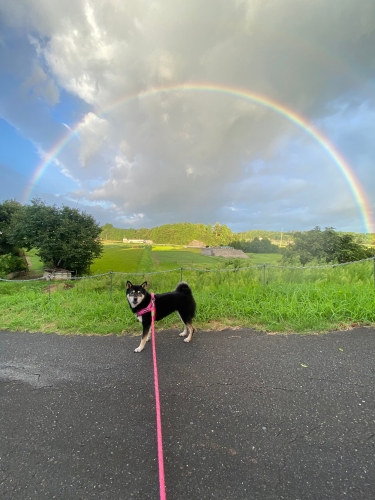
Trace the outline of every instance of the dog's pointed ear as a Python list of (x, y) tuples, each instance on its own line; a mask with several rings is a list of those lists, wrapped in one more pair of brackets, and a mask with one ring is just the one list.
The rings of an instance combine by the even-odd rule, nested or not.
[(141, 287), (144, 289), (146, 289), (148, 285), (147, 281), (146, 281), (142, 283)]
[(129, 281), (127, 281), (126, 286), (127, 289), (131, 288), (133, 286), (131, 282)]

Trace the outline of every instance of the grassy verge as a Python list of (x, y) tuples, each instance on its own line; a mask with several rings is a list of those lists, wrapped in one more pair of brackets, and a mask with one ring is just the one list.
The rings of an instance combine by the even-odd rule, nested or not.
[[(223, 272), (183, 271), (183, 277), (192, 287), (197, 303), (196, 326), (201, 329), (213, 329), (231, 326), (251, 327), (270, 332), (320, 332), (362, 324), (375, 325), (375, 295), (373, 283), (373, 262), (327, 269), (267, 269), (266, 280), (267, 284), (263, 286), (263, 269), (257, 269)], [(110, 295), (110, 276), (65, 283), (52, 283), (50, 295), (46, 282), (0, 283), (0, 306), (1, 310), (0, 327), (4, 329), (83, 334), (115, 334), (140, 332), (140, 326), (131, 313), (125, 297), (125, 284), (127, 279), (137, 283), (147, 280), (151, 291), (158, 293), (172, 290), (180, 280), (180, 271), (161, 274), (146, 274), (138, 276), (115, 274), (112, 281), (112, 299)], [(174, 314), (158, 323), (158, 329), (180, 327), (178, 316)], [(152, 253), (146, 248), (137, 266), (146, 268)]]

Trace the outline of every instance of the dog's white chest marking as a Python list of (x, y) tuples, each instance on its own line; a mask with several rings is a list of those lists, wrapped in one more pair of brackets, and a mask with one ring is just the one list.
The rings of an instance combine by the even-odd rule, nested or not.
[(142, 320), (143, 316), (137, 316), (138, 321), (141, 323), (142, 323)]

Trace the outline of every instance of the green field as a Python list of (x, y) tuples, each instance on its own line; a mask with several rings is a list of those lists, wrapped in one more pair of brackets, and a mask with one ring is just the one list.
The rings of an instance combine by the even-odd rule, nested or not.
[[(201, 249), (189, 248), (183, 246), (161, 245), (159, 246), (134, 248), (121, 242), (111, 242), (109, 243), (104, 243), (102, 256), (94, 261), (90, 268), (91, 275), (106, 273), (111, 271), (118, 272), (157, 271), (180, 268), (212, 269), (226, 266), (231, 259), (226, 259), (222, 257), (210, 257), (201, 255)], [(241, 267), (264, 264), (278, 264), (281, 259), (281, 254), (247, 254), (250, 258), (245, 260), (235, 259), (240, 262)], [(36, 250), (32, 250), (26, 254), (31, 264), (30, 270), (37, 273), (43, 273), (43, 265), (35, 254)]]
[(178, 250), (175, 249), (166, 251), (163, 247), (153, 247), (151, 254), (151, 257), (153, 261), (153, 268), (156, 270), (161, 270), (181, 267), (192, 268), (214, 268), (220, 265), (221, 259), (219, 258), (208, 257), (200, 254), (200, 250), (183, 248)]
[(259, 265), (264, 264), (279, 265), (283, 256), (280, 254), (261, 254), (249, 253), (247, 254), (250, 258), (247, 265)]
[(104, 244), (104, 252), (100, 259), (95, 259), (90, 268), (91, 274), (98, 274), (110, 272), (111, 270), (117, 272), (137, 272), (144, 248), (131, 248), (121, 243), (112, 243), (110, 244)]
[[(122, 243), (116, 243), (112, 242), (103, 244), (103, 255), (94, 261), (90, 268), (91, 275), (106, 273), (111, 271), (120, 272), (137, 272), (139, 264), (141, 260), (144, 248), (134, 248), (127, 246)], [(36, 255), (36, 251), (33, 249), (26, 253), (31, 272), (40, 274), (43, 273), (44, 266)]]
[(152, 271), (160, 271), (178, 268), (213, 269), (226, 266), (231, 261), (235, 260), (239, 263), (241, 267), (264, 264), (279, 264), (281, 259), (281, 254), (248, 254), (250, 259), (227, 259), (223, 257), (210, 257), (201, 255), (201, 249), (189, 248), (181, 246), (164, 245), (148, 247), (137, 249), (130, 248), (122, 243), (104, 244), (104, 253), (100, 259), (96, 259), (91, 268), (91, 274), (98, 274), (111, 271), (121, 272)]
[[(293, 268), (271, 267), (280, 263), (280, 254), (251, 254), (249, 260), (241, 260), (241, 266), (257, 266), (269, 264), (265, 267), (242, 269), (229, 259), (201, 256), (199, 250), (180, 247), (156, 247), (132, 248), (121, 243), (105, 244), (103, 256), (93, 264), (91, 278), (66, 282), (52, 282), (49, 287), (45, 281), (15, 282), (0, 282), (0, 306), (1, 310), (0, 329), (87, 334), (115, 334), (140, 332), (139, 324), (129, 310), (125, 295), (125, 286), (128, 279), (136, 283), (148, 280), (149, 290), (158, 293), (173, 290), (181, 278), (189, 283), (193, 290), (197, 305), (196, 326), (200, 329), (215, 329), (225, 327), (250, 327), (269, 332), (323, 332), (333, 329), (341, 329), (357, 325), (375, 325), (374, 261), (324, 268)], [(179, 326), (178, 316), (174, 314), (157, 324), (159, 330)], [(27, 254), (35, 270), (43, 268), (33, 252)], [(114, 275), (95, 276), (115, 270)]]

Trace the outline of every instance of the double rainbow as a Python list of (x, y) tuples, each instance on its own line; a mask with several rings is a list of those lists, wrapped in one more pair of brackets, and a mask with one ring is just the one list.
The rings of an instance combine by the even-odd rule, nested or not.
[[(284, 117), (302, 129), (315, 140), (330, 156), (347, 182), (360, 212), (364, 227), (366, 232), (371, 233), (375, 232), (371, 206), (365, 190), (359, 181), (353, 169), (345, 159), (324, 134), (303, 117), (284, 105), (263, 95), (240, 88), (204, 83), (188, 83), (154, 88), (141, 92), (126, 95), (114, 101), (101, 110), (98, 116), (102, 116), (114, 109), (132, 100), (146, 98), (163, 93), (172, 92), (206, 92), (226, 95), (246, 100), (269, 109)], [(79, 122), (59, 141), (48, 151), (43, 160), (36, 168), (22, 197), (22, 203), (26, 203), (30, 196), (33, 189), (48, 166), (81, 128), (85, 126), (88, 122)]]

